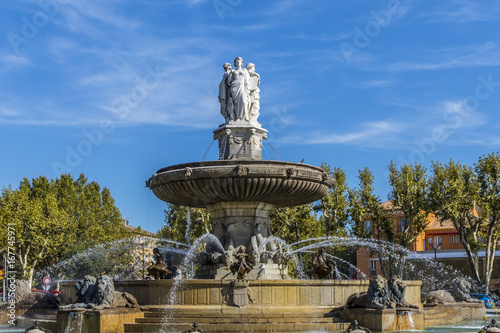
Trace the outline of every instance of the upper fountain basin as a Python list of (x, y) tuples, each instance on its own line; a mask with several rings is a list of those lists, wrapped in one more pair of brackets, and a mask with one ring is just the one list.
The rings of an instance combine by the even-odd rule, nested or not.
[(301, 163), (274, 161), (217, 160), (179, 164), (160, 169), (145, 183), (158, 198), (169, 203), (192, 207), (203, 207), (221, 202), (250, 201), (264, 202), (280, 207), (294, 206), (308, 203), (318, 200), (328, 193), (329, 188), (334, 185), (334, 179), (318, 167)]

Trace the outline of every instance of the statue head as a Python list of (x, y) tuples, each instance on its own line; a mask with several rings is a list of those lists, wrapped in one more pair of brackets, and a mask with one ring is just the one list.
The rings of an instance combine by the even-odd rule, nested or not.
[(246, 69), (251, 73), (253, 73), (255, 69), (255, 65), (253, 63), (249, 63), (246, 65)]
[(236, 57), (234, 60), (234, 66), (237, 68), (241, 68), (243, 65), (243, 61), (242, 57)]
[(93, 290), (91, 290), (95, 284), (97, 280), (93, 277), (89, 275), (85, 275), (83, 279), (77, 282), (75, 285), (77, 296), (81, 296), (85, 295), (88, 291), (93, 292)]
[(155, 254), (159, 254), (160, 253), (158, 248), (155, 247), (153, 250), (154, 255)]
[(227, 63), (223, 64), (224, 71), (227, 73), (228, 72), (232, 69), (231, 65), (230, 63)]

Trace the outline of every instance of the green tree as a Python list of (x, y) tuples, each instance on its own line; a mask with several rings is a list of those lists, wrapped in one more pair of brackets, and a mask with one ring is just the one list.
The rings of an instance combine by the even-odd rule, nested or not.
[[(171, 204), (167, 204), (167, 208), (165, 211), (165, 225), (157, 232), (158, 236), (175, 241), (185, 243), (191, 243), (196, 239), (204, 234), (209, 233), (211, 229), (211, 216), (207, 209), (201, 208), (190, 208), (178, 205)], [(189, 208), (190, 220), (191, 221), (189, 230), (187, 229), (188, 213)]]
[[(426, 169), (420, 164), (404, 164), (399, 168), (392, 161), (389, 167), (389, 181), (390, 187), (389, 198), (392, 202), (393, 206), (404, 212), (405, 218), (405, 224), (400, 233), (395, 235), (395, 240), (397, 244), (407, 248), (415, 241), (419, 234), (425, 230), (430, 209), (428, 201), (429, 181), (426, 173)], [(402, 254), (395, 270), (395, 274), (401, 277), (405, 256)]]
[[(21, 276), (31, 282), (36, 267), (42, 264), (54, 264), (58, 258), (57, 254), (66, 242), (65, 233), (68, 229), (69, 224), (66, 215), (58, 209), (56, 198), (50, 191), (50, 182), (44, 177), (38, 177), (31, 182), (25, 177), (16, 191), (9, 188), (4, 188), (0, 200), (0, 223), (4, 229), (15, 230), (15, 241), (9, 245), (21, 270)], [(2, 248), (7, 248), (6, 243)]]
[(483, 268), (483, 284), (486, 289), (489, 285), (493, 268), (497, 244), (500, 234), (500, 153), (492, 153), (492, 154), (481, 156), (475, 166), (475, 171), (479, 183), (480, 195), (477, 203), (482, 210), (482, 215), (485, 223), (480, 230), (485, 241), (485, 260)]
[(340, 168), (336, 167), (332, 169), (330, 165), (323, 163), (322, 168), (335, 180), (335, 185), (330, 189), (328, 194), (321, 198), (318, 203), (314, 206), (314, 210), (321, 213), (320, 221), (325, 231), (327, 236), (335, 235), (336, 236), (346, 236), (347, 232), (346, 228), (348, 217), (348, 207), (349, 199), (348, 197), (349, 189), (347, 184), (345, 171)]
[[(26, 178), (21, 181), (18, 189), (14, 190), (10, 187), (3, 189), (0, 199), (0, 224), (6, 231), (9, 226), (15, 230), (15, 256), (21, 270), (22, 277), (26, 278), (31, 282), (35, 270), (40, 269), (48, 265), (53, 265), (63, 258), (73, 255), (67, 249), (77, 243), (97, 244), (129, 235), (121, 225), (120, 212), (116, 207), (108, 189), (101, 189), (96, 182), (87, 183), (87, 179), (82, 174), (76, 181), (69, 175), (63, 175), (58, 179), (49, 181), (46, 177), (40, 176), (30, 181)], [(0, 238), (5, 249), (5, 239)]]
[[(312, 204), (299, 205), (301, 206), (281, 208), (277, 208), (271, 211), (270, 216), (270, 223), (271, 231), (273, 235), (282, 239), (288, 244), (292, 244), (302, 240), (313, 239), (322, 236), (321, 228), (321, 224), (314, 212)], [(300, 266), (304, 268), (304, 259), (300, 251), (298, 254)]]
[(460, 164), (450, 160), (449, 164), (443, 165), (438, 162), (433, 163), (433, 175), (431, 181), (430, 193), (431, 203), (438, 217), (441, 221), (450, 220), (459, 234), (460, 242), (464, 246), (472, 272), (474, 280), (481, 285), (481, 279), (479, 273), (479, 260), (478, 253), (483, 244), (481, 237), (481, 233), (484, 220), (475, 214), (473, 209), (480, 198), (480, 185), (472, 167)]
[(350, 205), (349, 212), (351, 219), (351, 228), (354, 235), (358, 237), (364, 237), (369, 236), (375, 239), (377, 244), (376, 251), (378, 253), (380, 265), (382, 273), (385, 277), (391, 277), (397, 274), (395, 269), (398, 258), (398, 254), (392, 248), (385, 246), (384, 241), (392, 242), (396, 239), (393, 230), (393, 222), (387, 218), (387, 211), (380, 204), (380, 197), (374, 194), (374, 185), (375, 178), (370, 170), (366, 168), (358, 171), (359, 187), (351, 191), (349, 194)]

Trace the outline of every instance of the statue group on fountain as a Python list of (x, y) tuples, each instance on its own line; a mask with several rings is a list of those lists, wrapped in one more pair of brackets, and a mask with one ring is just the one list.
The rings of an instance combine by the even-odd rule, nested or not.
[[(244, 221), (240, 222), (234, 221), (230, 222), (216, 221), (213, 227), (213, 233), (220, 243), (220, 246), (216, 246), (212, 243), (207, 246), (206, 252), (199, 254), (199, 259), (208, 264), (225, 264), (228, 269), (234, 274), (238, 273), (238, 278), (242, 279), (244, 275), (251, 271), (254, 265), (261, 263), (281, 263), (283, 259), (283, 255), (280, 248), (273, 238), (271, 232), (268, 222), (253, 222)], [(247, 243), (237, 245), (232, 235), (243, 232), (242, 228), (251, 235)]]
[(155, 279), (166, 279), (169, 274), (172, 274), (172, 271), (168, 269), (168, 264), (165, 263), (163, 257), (158, 248), (154, 248), (153, 251), (154, 264), (151, 265), (147, 270), (148, 270), (148, 274), (151, 276)]
[(336, 267), (336, 263), (332, 260), (326, 260), (325, 255), (325, 247), (320, 247), (315, 253), (313, 259), (310, 269), (306, 273), (313, 278), (322, 279), (327, 279), (331, 275), (333, 271)]
[(229, 62), (223, 65), (224, 73), (219, 86), (219, 94), (218, 98), (221, 105), (221, 113), (228, 124), (231, 121), (243, 121), (257, 123), (257, 119), (259, 115), (260, 105), (260, 97), (259, 93), (260, 77), (255, 71), (255, 65), (250, 63), (243, 67), (243, 60), (240, 56), (234, 59), (234, 70)]
[(237, 278), (240, 280), (245, 278), (243, 277), (253, 269), (253, 265), (251, 263), (247, 262), (247, 258), (249, 255), (246, 251), (246, 247), (244, 246), (240, 246), (239, 250), (236, 252), (235, 257), (237, 258), (237, 262), (234, 262), (230, 267), (230, 269), (233, 274), (233, 275), (237, 273)]

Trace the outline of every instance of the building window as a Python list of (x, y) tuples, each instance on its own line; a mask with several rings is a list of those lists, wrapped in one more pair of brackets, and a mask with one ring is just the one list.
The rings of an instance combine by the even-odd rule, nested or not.
[(455, 237), (455, 243), (458, 244), (459, 242), (459, 237), (457, 234)]
[(423, 249), (425, 252), (426, 248), (426, 239), (423, 239)]
[(451, 235), (453, 236), (450, 236), (450, 243), (453, 244), (454, 244), (454, 240), (455, 236)]
[(401, 232), (404, 232), (405, 230), (405, 225), (406, 221), (405, 219), (401, 219), (400, 222), (400, 228)]
[(377, 275), (376, 268), (376, 262), (375, 260), (371, 260), (370, 263), (370, 276), (374, 276)]

